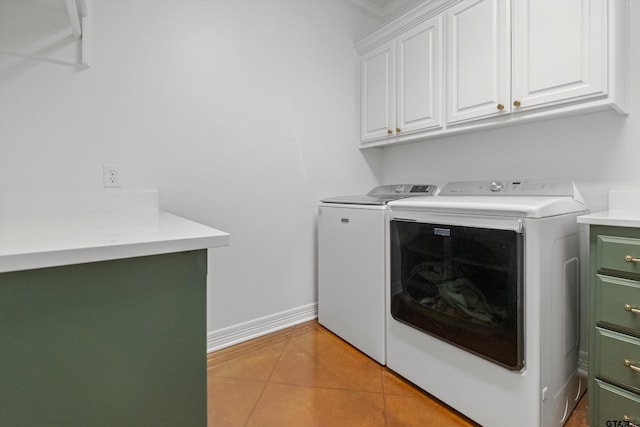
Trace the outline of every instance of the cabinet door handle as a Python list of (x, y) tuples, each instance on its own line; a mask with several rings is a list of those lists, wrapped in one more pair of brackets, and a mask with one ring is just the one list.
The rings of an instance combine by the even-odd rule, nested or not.
[(519, 100), (515, 100), (513, 103), (514, 107), (516, 107), (517, 108), (521, 106), (521, 102)]
[(625, 259), (626, 262), (631, 262), (636, 263), (640, 262), (640, 258), (636, 258), (630, 255), (626, 255), (624, 259)]
[(497, 105), (497, 109), (501, 111), (504, 110), (505, 106), (504, 105), (500, 103), (500, 104)]
[(640, 367), (633, 364), (633, 362), (627, 359), (624, 359), (624, 365), (632, 370), (636, 372), (640, 372)]
[(638, 424), (631, 422), (631, 418), (629, 416), (625, 415), (622, 418), (623, 422), (625, 422), (627, 426), (632, 427), (639, 427)]
[(401, 131), (401, 129), (400, 128), (396, 128), (395, 132), (396, 130), (396, 133), (400, 133)]
[(391, 135), (393, 132), (391, 129), (388, 129), (387, 132), (387, 134)]
[(625, 304), (624, 309), (626, 311), (628, 311), (636, 314), (640, 314), (640, 309), (636, 308), (634, 308), (630, 305), (629, 304)]

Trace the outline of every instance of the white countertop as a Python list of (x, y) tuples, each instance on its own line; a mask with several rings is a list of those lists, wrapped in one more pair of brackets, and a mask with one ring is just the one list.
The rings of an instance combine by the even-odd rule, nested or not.
[(158, 210), (158, 193), (153, 191), (137, 192), (69, 193), (11, 193), (5, 195), (0, 213), (0, 272), (6, 272), (109, 260), (218, 247), (229, 245), (229, 234), (219, 230)]
[(640, 227), (640, 212), (604, 211), (577, 217), (578, 224), (579, 223), (594, 225), (619, 226), (620, 227)]
[(593, 213), (578, 217), (577, 222), (585, 224), (626, 227), (640, 227), (640, 192), (632, 190), (628, 191), (624, 190), (613, 190), (609, 192), (609, 210), (607, 211)]

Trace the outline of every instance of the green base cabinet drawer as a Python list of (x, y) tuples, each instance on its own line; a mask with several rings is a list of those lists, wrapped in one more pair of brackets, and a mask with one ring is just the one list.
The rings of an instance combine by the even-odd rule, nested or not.
[(640, 396), (639, 396), (596, 379), (595, 384), (595, 390), (588, 391), (594, 394), (594, 400), (596, 403), (593, 413), (594, 415), (591, 421), (590, 427), (596, 427), (625, 426), (629, 425), (628, 423), (640, 424)]
[(625, 427), (640, 426), (640, 228), (590, 224), (589, 232), (590, 251), (589, 294), (589, 358), (588, 421), (590, 427)]
[(615, 236), (599, 235), (597, 242), (597, 267), (598, 271), (605, 270), (621, 273), (623, 275), (632, 275), (640, 279), (640, 262), (630, 260), (634, 259), (640, 260), (640, 239)]
[(597, 354), (595, 360), (596, 367), (595, 374), (597, 378), (628, 388), (632, 388), (635, 392), (640, 392), (640, 339), (632, 337), (604, 329), (596, 328), (596, 344)]
[(596, 324), (601, 324), (605, 323), (609, 327), (626, 329), (626, 331), (640, 335), (640, 313), (635, 313), (630, 309), (636, 309), (640, 310), (640, 283), (635, 281), (601, 275), (597, 275), (595, 281), (595, 297), (598, 304), (596, 307), (594, 320)]

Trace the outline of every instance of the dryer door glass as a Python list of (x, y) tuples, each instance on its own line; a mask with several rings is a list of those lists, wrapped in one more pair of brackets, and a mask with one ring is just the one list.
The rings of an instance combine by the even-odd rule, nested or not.
[(523, 319), (523, 236), (519, 231), (391, 220), (391, 315), (397, 320), (514, 371), (520, 371), (524, 366)]

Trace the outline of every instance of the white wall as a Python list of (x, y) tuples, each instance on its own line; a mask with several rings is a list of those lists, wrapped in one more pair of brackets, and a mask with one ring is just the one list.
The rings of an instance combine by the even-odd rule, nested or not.
[(349, 193), (363, 193), (378, 183), (379, 154), (358, 152), (359, 61), (352, 44), (373, 30), (377, 23), (344, 0), (93, 0), (92, 64), (89, 70), (72, 65), (79, 60), (79, 44), (70, 34), (62, 1), (0, 0), (0, 191), (102, 191), (102, 164), (120, 164), (125, 188), (158, 188), (163, 209), (231, 233), (231, 247), (211, 250), (208, 301), (208, 331), (213, 331), (316, 302), (315, 215), (319, 198)]
[(640, 183), (640, 170), (635, 164), (635, 158), (640, 152), (640, 148), (635, 137), (640, 131), (640, 118), (632, 113), (639, 106), (633, 96), (640, 88), (632, 81), (631, 115), (623, 116), (611, 111), (588, 114), (439, 139), (431, 141), (384, 148), (383, 173), (384, 181), (417, 181), (432, 182), (441, 186), (450, 181), (463, 180), (523, 179), (550, 178), (574, 180), (591, 210), (607, 209), (607, 193), (610, 188), (622, 186), (632, 186)]

